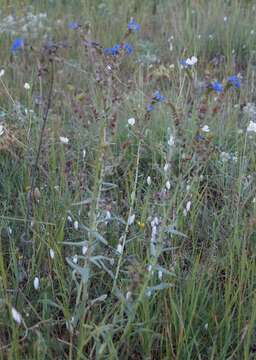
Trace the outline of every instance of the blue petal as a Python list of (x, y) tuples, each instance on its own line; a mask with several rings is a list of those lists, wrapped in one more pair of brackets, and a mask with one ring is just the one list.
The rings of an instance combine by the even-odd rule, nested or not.
[(18, 38), (14, 40), (12, 44), (11, 51), (14, 52), (24, 47), (24, 40), (22, 38)]
[(223, 86), (220, 82), (216, 81), (212, 83), (211, 84), (211, 88), (215, 91), (221, 93), (223, 90)]
[(228, 77), (228, 83), (239, 89), (241, 86), (241, 84), (239, 78), (235, 75)]
[(136, 32), (140, 31), (141, 27), (141, 25), (137, 23), (134, 19), (130, 19), (132, 20), (128, 23), (128, 29), (134, 32)]
[(69, 22), (68, 27), (71, 29), (75, 30), (79, 28), (80, 26), (77, 22), (71, 21), (73, 22)]
[(131, 44), (127, 43), (124, 44), (124, 49), (127, 51), (128, 55), (132, 54), (134, 49), (133, 50), (133, 46)]

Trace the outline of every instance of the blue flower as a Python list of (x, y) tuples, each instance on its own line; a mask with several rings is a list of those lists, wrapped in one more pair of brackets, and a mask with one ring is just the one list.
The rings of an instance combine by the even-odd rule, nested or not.
[(183, 60), (180, 60), (180, 65), (185, 68), (189, 67), (188, 66), (187, 61), (185, 59), (181, 59)]
[(160, 91), (158, 90), (153, 94), (153, 98), (152, 99), (157, 102), (163, 102), (166, 98), (165, 96), (161, 95)]
[(149, 111), (149, 112), (154, 110), (155, 107), (151, 104), (147, 104), (147, 111)]
[(220, 82), (216, 81), (212, 83), (211, 83), (210, 87), (215, 91), (220, 93), (223, 92), (223, 86)]
[(68, 24), (69, 29), (76, 30), (81, 26), (76, 22), (72, 21)]
[(199, 141), (204, 141), (205, 139), (205, 137), (200, 134), (197, 134), (194, 139), (196, 140), (194, 141), (201, 142)]
[(13, 41), (11, 49), (12, 52), (15, 52), (23, 48), (24, 46), (24, 40), (21, 38), (17, 38)]
[(121, 48), (121, 45), (120, 44), (116, 44), (111, 48), (106, 48), (105, 47), (104, 52), (106, 55), (110, 55), (114, 56), (118, 55)]
[(230, 84), (237, 88), (238, 89), (240, 89), (241, 85), (239, 78), (235, 75), (231, 76), (229, 76), (227, 80), (228, 84)]
[(135, 19), (132, 18), (128, 24), (128, 29), (134, 32), (136, 32), (140, 31), (141, 27), (141, 25), (136, 22)]
[(151, 111), (154, 110), (155, 106), (154, 105), (162, 102), (166, 100), (166, 97), (162, 95), (161, 94), (159, 90), (155, 91), (151, 100), (151, 103), (146, 105), (147, 111)]
[(127, 43), (124, 44), (124, 49), (125, 49), (128, 55), (132, 54), (134, 49), (133, 50), (133, 46), (131, 44)]

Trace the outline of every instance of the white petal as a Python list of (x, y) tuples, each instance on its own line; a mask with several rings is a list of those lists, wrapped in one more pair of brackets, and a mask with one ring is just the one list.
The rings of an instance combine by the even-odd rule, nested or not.
[(75, 221), (74, 224), (74, 229), (77, 230), (78, 230), (79, 226), (79, 225), (78, 221)]
[(128, 225), (132, 225), (134, 222), (135, 218), (135, 214), (131, 214), (133, 215), (129, 216), (128, 221)]
[(33, 284), (36, 291), (37, 290), (39, 289), (39, 279), (40, 278), (36, 277), (35, 276)]
[(251, 120), (247, 128), (247, 132), (256, 132), (256, 123), (252, 121)]
[(25, 83), (24, 86), (25, 89), (28, 90), (30, 89), (30, 84), (29, 83)]
[(161, 282), (163, 275), (163, 273), (160, 269), (158, 272), (158, 278)]
[(147, 182), (148, 186), (150, 186), (152, 182), (152, 181), (150, 176), (147, 177)]
[(188, 213), (191, 207), (191, 203), (192, 205), (191, 201), (188, 201), (186, 205), (186, 210)]
[(88, 246), (84, 245), (82, 248), (82, 254), (85, 255), (86, 255), (86, 254), (88, 250)]
[(169, 164), (167, 162), (164, 166), (164, 172), (167, 172), (169, 168)]
[(61, 143), (66, 144), (70, 143), (69, 142), (69, 139), (66, 137), (64, 137), (60, 136), (59, 138), (61, 142)]
[(166, 189), (169, 190), (170, 190), (171, 186), (170, 181), (168, 180), (165, 185)]
[(51, 259), (54, 259), (55, 255), (55, 253), (53, 249), (51, 248), (49, 251), (49, 252)]
[(135, 124), (135, 118), (130, 118), (128, 119), (128, 123), (130, 126), (134, 126)]
[(204, 132), (209, 132), (210, 130), (209, 126), (207, 125), (205, 125), (200, 129)]
[(196, 64), (198, 60), (195, 56), (192, 56), (190, 60), (191, 60), (192, 65)]
[(13, 307), (12, 308), (12, 316), (14, 320), (16, 323), (21, 324), (22, 320), (22, 317), (20, 313)]
[(168, 141), (168, 145), (171, 146), (173, 146), (175, 142), (174, 139), (174, 137), (175, 136), (171, 135)]
[(122, 244), (118, 244), (117, 248), (117, 252), (121, 255), (123, 252), (123, 248)]
[(130, 291), (129, 290), (126, 294), (126, 299), (127, 301), (130, 300), (131, 296), (132, 296), (132, 292)]

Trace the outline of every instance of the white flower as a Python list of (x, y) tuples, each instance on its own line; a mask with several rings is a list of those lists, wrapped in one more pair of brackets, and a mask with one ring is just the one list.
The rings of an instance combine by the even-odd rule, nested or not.
[(88, 246), (86, 245), (85, 244), (82, 248), (82, 254), (85, 255), (86, 255), (86, 254), (88, 250)]
[(220, 158), (222, 162), (225, 162), (229, 160), (230, 158), (229, 154), (225, 152), (221, 152), (220, 154)]
[(66, 144), (70, 143), (69, 142), (69, 139), (66, 137), (64, 137), (60, 136), (59, 138), (61, 142), (61, 143)]
[(171, 146), (173, 146), (175, 142), (174, 140), (174, 136), (172, 135), (170, 135), (170, 137), (168, 141), (168, 145)]
[(170, 190), (171, 186), (169, 179), (168, 182), (167, 180), (165, 186), (167, 190)]
[(152, 293), (151, 290), (147, 290), (146, 292), (146, 296), (149, 297), (151, 297)]
[(224, 16), (223, 21), (226, 22), (227, 22), (227, 16)]
[(79, 226), (79, 225), (78, 221), (74, 221), (74, 229), (77, 230), (78, 230)]
[(35, 291), (36, 290), (40, 289), (39, 288), (39, 278), (37, 277), (35, 277), (33, 283)]
[(117, 248), (117, 252), (121, 255), (123, 252), (123, 248), (122, 244), (118, 244)]
[(0, 72), (0, 77), (1, 77), (5, 74), (5, 70), (3, 69), (1, 69)]
[(20, 313), (13, 307), (12, 308), (12, 316), (14, 320), (17, 324), (21, 324), (22, 321), (22, 317)]
[(189, 212), (191, 207), (191, 203), (192, 205), (191, 201), (188, 201), (186, 205), (186, 211)]
[(72, 218), (69, 214), (67, 217), (68, 222), (70, 223), (74, 222), (72, 220)]
[(111, 213), (108, 209), (106, 212), (106, 220), (110, 220), (111, 218)]
[(150, 186), (152, 182), (152, 181), (150, 176), (147, 177), (147, 182), (148, 186)]
[(49, 252), (51, 259), (54, 259), (55, 255), (55, 253), (53, 249), (51, 247), (49, 251)]
[(8, 230), (9, 235), (12, 235), (13, 231), (11, 227), (9, 227), (11, 226), (7, 227), (7, 232)]
[(135, 214), (131, 214), (133, 215), (130, 215), (127, 222), (128, 222), (128, 225), (132, 225), (134, 222), (135, 218)]
[(152, 265), (150, 265), (152, 264), (148, 265), (147, 270), (149, 271), (147, 272), (152, 272)]
[(158, 272), (158, 279), (161, 281), (163, 277), (163, 273), (160, 269)]
[(238, 158), (237, 153), (233, 154), (231, 153), (221, 152), (220, 154), (220, 158), (222, 162), (226, 162), (230, 160), (236, 162), (238, 161)]
[(76, 264), (77, 264), (78, 260), (78, 256), (76, 255), (74, 255), (72, 259), (73, 263)]
[(164, 172), (167, 172), (169, 168), (169, 164), (167, 162), (164, 166)]
[(135, 124), (135, 118), (130, 118), (128, 119), (128, 123), (130, 126), (134, 126)]
[(132, 292), (130, 291), (129, 290), (126, 294), (126, 300), (129, 301), (132, 295)]
[(247, 128), (247, 132), (256, 132), (256, 122), (250, 121), (250, 122)]
[(207, 125), (205, 125), (200, 129), (204, 132), (209, 132), (210, 130), (209, 126)]
[(25, 83), (24, 86), (25, 89), (28, 90), (30, 89), (30, 84), (29, 83)]
[(187, 215), (191, 208), (191, 203), (192, 205), (191, 201), (188, 201), (186, 205), (186, 207), (183, 212), (184, 216), (188, 216)]
[(0, 136), (4, 134), (4, 129), (3, 125), (0, 124)]
[(82, 152), (83, 160), (85, 158), (86, 154), (86, 152), (85, 148)]
[(196, 64), (198, 60), (195, 56), (190, 57), (192, 58), (187, 58), (186, 60), (186, 64), (190, 66), (192, 66)]

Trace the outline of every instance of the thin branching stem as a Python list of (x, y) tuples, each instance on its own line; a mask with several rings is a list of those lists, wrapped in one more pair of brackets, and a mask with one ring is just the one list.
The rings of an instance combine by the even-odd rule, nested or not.
[(46, 106), (44, 111), (43, 114), (42, 123), (42, 127), (40, 132), (40, 136), (37, 150), (34, 163), (32, 166), (30, 186), (29, 193), (27, 199), (27, 205), (26, 210), (27, 212), (26, 217), (25, 240), (25, 241), (29, 241), (29, 234), (30, 220), (32, 204), (35, 188), (38, 172), (38, 168), (41, 151), (42, 146), (43, 142), (43, 137), (45, 130), (49, 113), (49, 111), (51, 107), (53, 90), (54, 78), (54, 66), (52, 58), (50, 61), (50, 82), (49, 89)]

